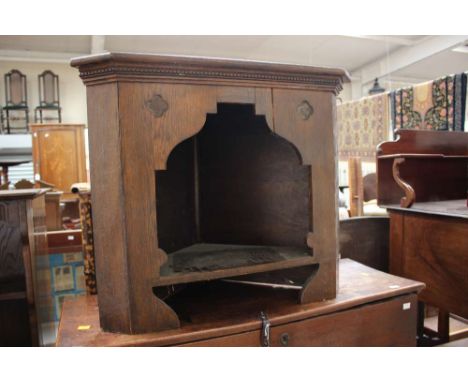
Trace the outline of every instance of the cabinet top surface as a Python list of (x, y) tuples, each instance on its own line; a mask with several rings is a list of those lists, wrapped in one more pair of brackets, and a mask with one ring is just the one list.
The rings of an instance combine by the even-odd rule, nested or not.
[(309, 87), (337, 92), (341, 90), (343, 82), (349, 82), (349, 76), (345, 69), (317, 67), (301, 65), (233, 59), (186, 56), (158, 55), (150, 54), (110, 53), (99, 54), (75, 58), (71, 60), (71, 66), (79, 68), (81, 77), (86, 84), (128, 80), (150, 81), (156, 79), (173, 80), (170, 82), (196, 82), (207, 81), (219, 83), (223, 82), (243, 84), (247, 83), (257, 86), (274, 86), (280, 84), (284, 87)]
[[(239, 315), (234, 314), (229, 306), (213, 304), (219, 312), (201, 313), (200, 317), (195, 317), (194, 323), (183, 324), (180, 329), (168, 330), (160, 332), (136, 335), (105, 333), (99, 328), (99, 315), (96, 296), (82, 296), (65, 300), (56, 346), (103, 346), (150, 345), (155, 346), (177, 344), (260, 329), (261, 325), (258, 314), (263, 308), (273, 326), (336, 312), (374, 302), (411, 293), (417, 293), (424, 287), (423, 283), (399, 277), (381, 272), (348, 259), (342, 259), (340, 263), (339, 291), (335, 299), (301, 305), (297, 303), (296, 299), (288, 299), (278, 293), (270, 294), (271, 298), (261, 298), (260, 302), (253, 304), (246, 301), (242, 307), (234, 302), (235, 310), (243, 313)], [(210, 317), (208, 321), (202, 318), (206, 316)], [(252, 310), (258, 313), (253, 315)], [(228, 305), (233, 303), (228, 301)]]
[(48, 189), (23, 189), (19, 190), (4, 190), (0, 191), (0, 200), (24, 199), (32, 199), (47, 192)]
[(388, 210), (406, 213), (413, 213), (429, 215), (436, 215), (464, 219), (468, 219), (468, 208), (466, 199), (459, 199), (455, 200), (448, 200), (428, 202), (417, 202), (408, 208), (402, 207), (398, 204), (386, 205), (383, 207), (388, 209)]

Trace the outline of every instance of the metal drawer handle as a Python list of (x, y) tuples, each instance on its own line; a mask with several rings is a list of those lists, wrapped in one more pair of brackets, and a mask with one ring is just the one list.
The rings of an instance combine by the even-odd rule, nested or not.
[(262, 311), (260, 314), (260, 318), (262, 322), (261, 337), (261, 345), (265, 347), (269, 347), (270, 345), (270, 323), (266, 314)]

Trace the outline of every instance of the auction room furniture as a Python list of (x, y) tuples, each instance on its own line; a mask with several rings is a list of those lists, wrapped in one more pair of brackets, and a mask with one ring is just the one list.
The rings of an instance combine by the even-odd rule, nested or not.
[[(5, 128), (8, 135), (13, 132), (28, 133), (29, 117), (29, 110), (27, 98), (27, 80), (26, 76), (18, 70), (14, 69), (4, 75), (5, 95), (5, 105), (3, 108), (5, 115), (4, 120), (6, 124)], [(15, 120), (24, 121), (24, 125), (17, 126), (13, 126), (11, 122)], [(17, 116), (17, 113), (25, 115), (22, 117)]]
[[(42, 74), (38, 75), (39, 104), (35, 109), (35, 123), (42, 123), (45, 121), (56, 120), (61, 124), (61, 111), (59, 89), (59, 76), (49, 70), (45, 70)], [(43, 112), (57, 112), (57, 117), (49, 117), (51, 116), (44, 117)]]
[(439, 308), (439, 334), (442, 339), (448, 340), (448, 312), (468, 319), (468, 210), (467, 201), (468, 179), (468, 133), (439, 131), (401, 130), (396, 141), (382, 143), (378, 148), (378, 204), (388, 209), (390, 216), (390, 272), (397, 275), (407, 277), (424, 282), (427, 286), (420, 295), (421, 301)]
[(40, 342), (38, 336), (38, 322), (36, 310), (34, 265), (36, 257), (47, 253), (45, 218), (44, 190), (38, 189), (30, 189), (28, 190), (0, 191), (0, 346), (13, 346), (36, 345)]
[(70, 192), (71, 186), (74, 183), (87, 181), (85, 152), (84, 139), (84, 130), (85, 126), (81, 124), (31, 124), (33, 153), (34, 171), (35, 180), (41, 180), (53, 184), (58, 190), (63, 192), (62, 199), (78, 199), (75, 195)]
[[(339, 290), (335, 299), (298, 305), (295, 290), (277, 290), (274, 294), (268, 290), (242, 284), (226, 284), (221, 286), (200, 284), (198, 288), (206, 290), (201, 294), (187, 288), (180, 298), (188, 321), (181, 322), (181, 328), (166, 331), (135, 335), (107, 333), (100, 328), (99, 313), (96, 296), (86, 296), (65, 299), (56, 346), (63, 346), (348, 346), (416, 346), (417, 293), (423, 288), (423, 284), (381, 272), (348, 259), (342, 259), (339, 268)], [(258, 315), (260, 307), (264, 314)]]
[(337, 285), (337, 200), (335, 122), (336, 96), (347, 76), (342, 70), (235, 60), (132, 54), (107, 53), (72, 60), (87, 88), (93, 216), (100, 322), (105, 331), (127, 333), (139, 333), (180, 328), (184, 317), (181, 292), (206, 294), (199, 283), (223, 279), (235, 283), (262, 285), (271, 296), (277, 283), (294, 290), (299, 304), (335, 298)]
[(47, 231), (56, 231), (62, 229), (62, 220), (60, 204), (60, 198), (63, 193), (60, 191), (53, 191), (53, 185), (44, 183), (39, 181), (34, 183), (29, 181), (25, 179), (23, 179), (14, 184), (15, 189), (46, 188), (45, 199), (46, 223)]

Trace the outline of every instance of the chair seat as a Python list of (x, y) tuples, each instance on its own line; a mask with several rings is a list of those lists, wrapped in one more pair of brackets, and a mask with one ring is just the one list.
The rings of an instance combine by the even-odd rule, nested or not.
[(30, 109), (29, 108), (28, 106), (20, 105), (8, 105), (3, 107), (3, 110), (22, 110), (26, 111)]
[(60, 106), (54, 105), (45, 105), (41, 106), (38, 106), (34, 109), (39, 110), (60, 110), (61, 108)]

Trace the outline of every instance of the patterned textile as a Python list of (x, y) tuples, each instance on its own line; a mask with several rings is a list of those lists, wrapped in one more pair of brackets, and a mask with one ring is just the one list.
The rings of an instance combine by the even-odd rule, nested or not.
[(80, 215), (82, 227), (82, 238), (84, 254), (84, 271), (87, 294), (92, 295), (97, 293), (94, 248), (93, 230), (92, 221), (92, 211), (91, 196), (90, 192), (79, 192), (80, 202)]
[(466, 93), (466, 74), (448, 76), (414, 86), (397, 90), (391, 93), (392, 113), (392, 122), (393, 130), (400, 129), (418, 129), (462, 131), (464, 124)]
[(356, 101), (347, 102), (337, 106), (337, 120), (339, 135), (339, 160), (346, 160), (352, 157), (359, 157), (363, 159), (375, 160), (376, 150), (376, 146), (380, 143), (389, 139), (389, 127), (390, 119), (389, 110), (388, 93), (383, 93), (370, 97), (366, 97)]

